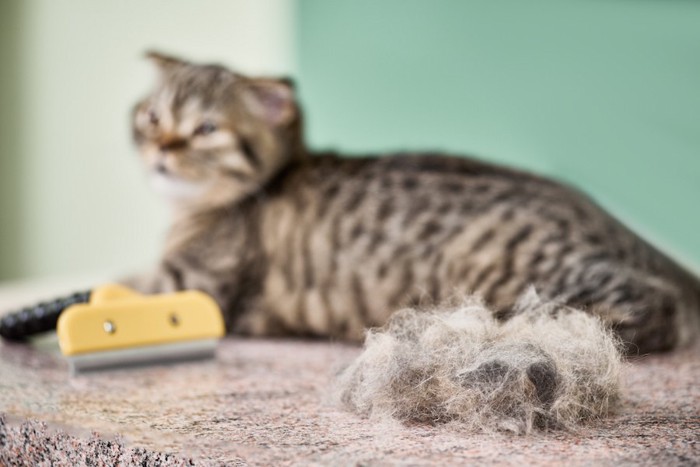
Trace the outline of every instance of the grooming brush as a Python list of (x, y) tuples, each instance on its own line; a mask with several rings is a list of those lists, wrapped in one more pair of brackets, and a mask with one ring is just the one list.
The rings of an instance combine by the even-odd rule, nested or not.
[(0, 323), (0, 335), (13, 340), (23, 339), (37, 333), (56, 329), (61, 350), (68, 360), (73, 372), (160, 362), (168, 362), (208, 358), (214, 355), (218, 339), (224, 335), (224, 322), (219, 308), (212, 298), (198, 290), (146, 296), (120, 285), (106, 285), (87, 293), (75, 294), (69, 297), (38, 305), (7, 316)]

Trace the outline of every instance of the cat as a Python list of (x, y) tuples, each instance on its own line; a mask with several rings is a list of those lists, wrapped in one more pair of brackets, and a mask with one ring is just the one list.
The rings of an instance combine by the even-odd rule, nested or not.
[(623, 342), (627, 353), (663, 352), (688, 343), (696, 333), (700, 308), (700, 280), (640, 238), (577, 190), (537, 175), (469, 158), (436, 153), (408, 153), (348, 158), (331, 152), (312, 153), (304, 144), (303, 117), (291, 80), (247, 77), (219, 65), (198, 64), (154, 51), (147, 55), (156, 66), (159, 79), (154, 89), (133, 108), (133, 137), (154, 188), (168, 198), (173, 207), (173, 221), (159, 265), (150, 273), (123, 281), (146, 294), (193, 288), (207, 292), (221, 305), (229, 332), (253, 336), (318, 336), (359, 342), (367, 329), (385, 325), (395, 310), (416, 305), (436, 305), (461, 294), (478, 293), (498, 321), (505, 322), (518, 312), (517, 299), (532, 285), (542, 299), (584, 309), (603, 320)]
[(400, 154), (383, 157), (344, 158), (332, 153), (311, 154), (304, 146), (301, 114), (290, 80), (251, 79), (216, 65), (196, 65), (164, 54), (150, 53), (161, 74), (155, 91), (137, 104), (133, 112), (133, 135), (155, 188), (173, 201), (175, 216), (161, 264), (154, 274), (128, 282), (146, 293), (197, 287), (209, 293), (222, 305), (230, 331), (256, 335), (286, 334), (330, 336), (353, 340), (361, 339), (364, 328), (383, 325), (392, 311), (414, 302), (439, 301), (457, 292), (479, 292), (500, 313), (505, 314), (528, 285), (534, 285), (540, 295), (601, 312), (635, 352), (666, 350), (687, 342), (700, 301), (700, 281), (638, 237), (580, 193), (549, 179), (471, 159), (437, 154)]

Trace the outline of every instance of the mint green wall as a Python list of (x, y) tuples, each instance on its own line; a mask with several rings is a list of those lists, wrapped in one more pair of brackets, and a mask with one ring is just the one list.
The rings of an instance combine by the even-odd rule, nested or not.
[[(584, 188), (642, 232), (686, 263), (700, 264), (700, 218), (697, 207), (700, 195), (700, 3), (680, 0), (421, 0), (198, 0), (0, 0), (0, 279), (125, 271), (145, 266), (157, 256), (167, 219), (163, 205), (149, 193), (129, 139), (127, 112), (133, 101), (148, 88), (152, 75), (140, 56), (145, 48), (153, 46), (205, 60), (219, 60), (248, 72), (289, 72), (298, 67), (301, 92), (308, 111), (309, 134), (314, 145), (358, 151), (369, 150), (439, 148), (470, 153), (562, 177)], [(297, 66), (292, 35), (296, 29)]]
[(299, 0), (298, 5), (298, 41), (301, 91), (308, 115), (308, 134), (316, 147), (335, 147), (351, 151), (436, 148), (469, 153), (560, 177), (584, 189), (637, 230), (683, 262), (698, 268), (700, 255), (700, 2), (673, 0), (430, 0)]

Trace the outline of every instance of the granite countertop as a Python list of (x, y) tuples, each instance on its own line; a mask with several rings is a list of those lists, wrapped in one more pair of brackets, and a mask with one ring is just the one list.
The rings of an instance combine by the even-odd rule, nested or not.
[(525, 437), (463, 433), (456, 427), (403, 426), (362, 419), (333, 405), (328, 398), (334, 370), (359, 353), (359, 347), (323, 341), (224, 339), (215, 360), (71, 376), (52, 336), (28, 345), (2, 343), (0, 352), (0, 465), (281, 465), (428, 464), (483, 463), (495, 464), (700, 465), (700, 344), (673, 354), (640, 358), (627, 365), (624, 378), (626, 404), (621, 414), (574, 433), (557, 432)]

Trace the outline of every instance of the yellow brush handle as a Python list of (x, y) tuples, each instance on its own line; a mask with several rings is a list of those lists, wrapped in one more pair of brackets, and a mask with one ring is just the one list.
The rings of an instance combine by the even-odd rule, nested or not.
[(212, 298), (202, 292), (190, 291), (150, 296), (141, 295), (121, 286), (107, 286), (91, 300), (89, 304), (80, 304), (71, 306), (60, 315), (57, 326), (59, 344), (64, 355), (72, 355), (147, 345), (165, 344), (198, 339), (220, 338), (224, 335), (225, 329), (220, 309)]
[(135, 291), (125, 286), (117, 284), (106, 284), (96, 288), (91, 291), (89, 303), (92, 304), (97, 304), (123, 298), (137, 297), (142, 296)]

